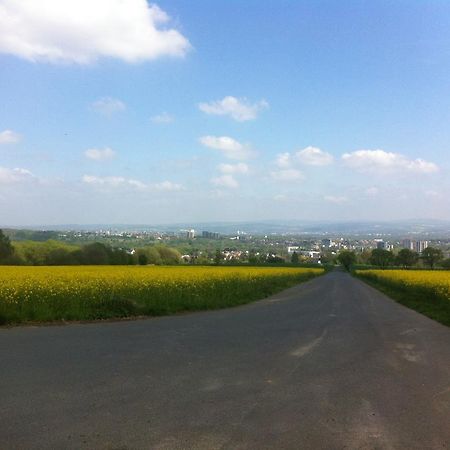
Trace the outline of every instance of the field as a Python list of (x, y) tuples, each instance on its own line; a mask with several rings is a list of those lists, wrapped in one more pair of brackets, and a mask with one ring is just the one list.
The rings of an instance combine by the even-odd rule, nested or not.
[(22, 267), (0, 266), (0, 324), (31, 322), (104, 319), (146, 315), (162, 315), (188, 311), (220, 308), (238, 305), (262, 298), (323, 273), (323, 269), (296, 268), (210, 267), (100, 266)]
[(383, 291), (403, 304), (420, 312), (442, 323), (450, 326), (450, 271), (414, 270), (357, 270), (356, 275), (366, 280), (371, 284)]

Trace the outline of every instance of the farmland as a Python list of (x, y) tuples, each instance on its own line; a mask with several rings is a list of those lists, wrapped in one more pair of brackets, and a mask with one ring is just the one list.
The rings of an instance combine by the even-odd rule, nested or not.
[(257, 267), (195, 267), (111, 266), (29, 267), (1, 266), (0, 271), (0, 324), (12, 323), (102, 319), (126, 317), (163, 315), (186, 311), (214, 309), (238, 305), (262, 298), (323, 273), (323, 269)]
[(357, 270), (356, 275), (378, 288), (401, 303), (445, 324), (450, 326), (450, 271), (416, 270)]

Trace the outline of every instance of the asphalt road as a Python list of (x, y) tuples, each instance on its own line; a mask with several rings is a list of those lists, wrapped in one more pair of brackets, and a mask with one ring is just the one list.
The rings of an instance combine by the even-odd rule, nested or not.
[(409, 449), (450, 449), (450, 329), (399, 305), (372, 288), (342, 272), (333, 272), (262, 301), (234, 309), (136, 321), (42, 327), (0, 328), (0, 449), (6, 449)]

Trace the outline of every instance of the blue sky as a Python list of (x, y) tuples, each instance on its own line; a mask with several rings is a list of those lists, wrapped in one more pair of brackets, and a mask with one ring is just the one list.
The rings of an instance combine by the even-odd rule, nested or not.
[(274, 219), (335, 220), (431, 218), (450, 219), (450, 183), (448, 178), (450, 146), (450, 4), (442, 1), (378, 1), (372, 2), (294, 1), (164, 1), (152, 4), (139, 0), (97, 0), (42, 0), (38, 5), (31, 0), (0, 0), (0, 224), (7, 225), (82, 223), (153, 223)]

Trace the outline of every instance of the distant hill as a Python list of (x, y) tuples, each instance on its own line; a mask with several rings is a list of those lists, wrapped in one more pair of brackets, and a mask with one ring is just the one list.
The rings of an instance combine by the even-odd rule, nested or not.
[(450, 237), (450, 221), (422, 219), (414, 220), (388, 221), (344, 221), (340, 222), (326, 221), (283, 221), (279, 220), (246, 222), (206, 222), (192, 223), (160, 224), (156, 225), (146, 224), (72, 224), (10, 227), (3, 227), (7, 229), (23, 229), (45, 231), (89, 231), (104, 230), (127, 231), (144, 231), (177, 232), (181, 230), (194, 229), (198, 232), (205, 231), (218, 232), (224, 234), (234, 234), (238, 231), (251, 234), (288, 234), (321, 235), (342, 235), (373, 236), (378, 235), (398, 237), (406, 236), (441, 237)]

